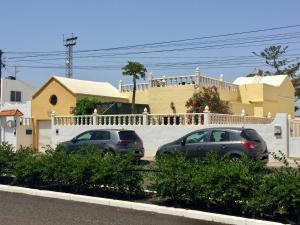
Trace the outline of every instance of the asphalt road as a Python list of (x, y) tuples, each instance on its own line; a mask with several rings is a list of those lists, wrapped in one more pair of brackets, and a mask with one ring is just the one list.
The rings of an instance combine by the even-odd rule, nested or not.
[(0, 192), (0, 225), (80, 225), (149, 225), (218, 225), (222, 224), (196, 220), (173, 216), (164, 215), (155, 213), (138, 211), (113, 207), (104, 206), (84, 203), (39, 197), (12, 193)]

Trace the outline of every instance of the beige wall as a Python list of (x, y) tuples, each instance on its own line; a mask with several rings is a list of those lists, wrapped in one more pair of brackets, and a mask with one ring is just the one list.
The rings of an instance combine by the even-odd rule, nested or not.
[[(152, 114), (168, 114), (173, 112), (170, 106), (171, 101), (172, 103), (173, 101), (176, 109), (176, 113), (185, 113), (187, 109), (186, 110), (185, 104), (188, 99), (194, 94), (195, 90), (194, 85), (181, 85), (177, 86), (156, 87), (136, 92), (136, 103), (148, 104), (150, 106), (150, 110)], [(249, 114), (253, 115), (253, 107), (249, 104), (242, 104), (240, 101), (240, 96), (239, 92), (230, 92), (222, 89), (218, 90), (222, 99), (230, 102), (231, 109), (233, 114), (240, 114), (242, 109), (244, 109), (249, 112)], [(132, 97), (132, 92), (126, 92), (122, 94), (128, 97), (130, 102)]]

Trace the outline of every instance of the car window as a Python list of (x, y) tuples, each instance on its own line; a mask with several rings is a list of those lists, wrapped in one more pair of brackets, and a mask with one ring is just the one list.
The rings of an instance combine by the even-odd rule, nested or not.
[(229, 132), (225, 131), (212, 131), (211, 134), (210, 138), (210, 142), (222, 142), (229, 141)]
[(134, 141), (138, 141), (139, 139), (139, 138), (135, 132), (136, 131), (120, 131), (119, 134), (120, 140)]
[(230, 141), (240, 141), (241, 139), (241, 137), (240, 132), (229, 132)]
[(91, 140), (92, 134), (92, 132), (86, 132), (82, 134), (80, 134), (77, 138), (77, 140), (80, 141)]
[(262, 138), (255, 130), (251, 129), (245, 129), (244, 131), (243, 129), (242, 136), (243, 137), (251, 141), (261, 141), (262, 139)]
[(199, 132), (196, 132), (186, 137), (186, 141), (185, 142), (186, 144), (197, 143), (205, 142), (206, 138), (206, 137), (208, 133), (207, 131), (203, 131)]
[(93, 140), (109, 140), (110, 138), (110, 132), (108, 131), (94, 131), (91, 138)]

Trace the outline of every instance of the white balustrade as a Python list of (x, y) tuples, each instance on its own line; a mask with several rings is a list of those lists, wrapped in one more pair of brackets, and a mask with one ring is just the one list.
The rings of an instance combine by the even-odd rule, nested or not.
[[(214, 86), (220, 89), (223, 89), (227, 91), (234, 92), (238, 92), (238, 85), (221, 80), (201, 75), (197, 76), (198, 75), (184, 75), (186, 76), (167, 77), (155, 78), (151, 78), (153, 79), (149, 80), (149, 84), (147, 83), (140, 83), (136, 85), (136, 90), (139, 91), (143, 91), (151, 87), (164, 87), (169, 86), (188, 85), (192, 85), (197, 84), (204, 87), (210, 87)], [(121, 87), (121, 91), (124, 92), (132, 92), (133, 90), (133, 84), (127, 84), (123, 85), (122, 83)]]
[(32, 126), (32, 118), (20, 117), (20, 121), (18, 122), (20, 122), (20, 126)]
[(269, 124), (273, 122), (273, 118), (261, 117), (248, 116), (238, 115), (222, 114), (210, 113), (209, 116), (210, 124)]

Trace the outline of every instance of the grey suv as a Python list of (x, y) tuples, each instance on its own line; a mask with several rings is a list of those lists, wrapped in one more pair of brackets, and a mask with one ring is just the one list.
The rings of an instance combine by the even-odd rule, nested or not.
[(75, 150), (85, 145), (92, 145), (104, 150), (106, 154), (119, 154), (127, 153), (130, 151), (132, 151), (137, 159), (143, 158), (144, 154), (144, 149), (142, 140), (139, 137), (133, 130), (113, 129), (101, 129), (97, 130), (92, 130), (86, 131), (78, 135), (71, 140), (61, 143), (65, 146), (70, 150)]
[(206, 154), (211, 151), (216, 152), (218, 156), (228, 155), (230, 157), (235, 159), (245, 155), (252, 159), (261, 160), (268, 163), (268, 153), (267, 146), (265, 142), (262, 138), (254, 129), (242, 128), (209, 128), (207, 129), (203, 129), (192, 132), (170, 143), (164, 145), (158, 148), (156, 155), (163, 154), (176, 154), (177, 152), (181, 152), (186, 155), (187, 158), (192, 158), (204, 156)]

